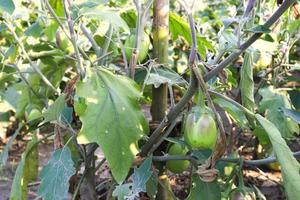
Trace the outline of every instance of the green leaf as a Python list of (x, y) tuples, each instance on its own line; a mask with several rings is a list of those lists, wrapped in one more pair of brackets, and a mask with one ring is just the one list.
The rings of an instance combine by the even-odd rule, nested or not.
[(292, 33), (296, 33), (300, 27), (300, 19), (297, 19), (289, 23), (287, 28), (288, 32), (292, 34)]
[(279, 89), (275, 89), (271, 86), (269, 87), (260, 89), (259, 94), (263, 97), (259, 105), (259, 111), (265, 113), (265, 117), (275, 125), (284, 138), (288, 139), (293, 137), (295, 133), (299, 133), (299, 128), (297, 124), (292, 120), (286, 117), (282, 111), (280, 110), (283, 108), (291, 109), (292, 108), (290, 100), (287, 93), (284, 91), (280, 91)]
[[(192, 44), (192, 40), (191, 35), (189, 24), (181, 17), (175, 13), (174, 12), (170, 12), (169, 15), (169, 26), (173, 42), (174, 41), (180, 36), (182, 36), (190, 45)], [(197, 42), (198, 50), (200, 54), (201, 57), (204, 58), (206, 57), (206, 49), (208, 49), (212, 51), (215, 51), (213, 46), (205, 37), (201, 37), (198, 35), (195, 37), (197, 38)]]
[(132, 29), (135, 28), (136, 28), (136, 20), (137, 16), (136, 15), (136, 11), (134, 10), (131, 10), (121, 13), (121, 16), (123, 20), (127, 23), (128, 27)]
[(6, 12), (10, 14), (12, 14), (14, 12), (15, 8), (15, 6), (13, 0), (1, 0), (0, 3), (0, 12)]
[(41, 184), (39, 188), (38, 193), (44, 200), (60, 200), (65, 198), (68, 192), (69, 186), (69, 180), (71, 176), (75, 174), (75, 170), (71, 155), (70, 149), (66, 146), (61, 149), (57, 149), (53, 154), (48, 163), (42, 170), (40, 174)]
[(152, 158), (151, 157), (147, 159), (146, 159), (140, 167), (134, 169), (134, 173), (132, 177), (133, 181), (133, 187), (132, 185), (133, 193), (134, 194), (139, 194), (139, 192), (146, 192), (146, 184), (147, 182), (150, 178), (152, 174), (151, 169), (152, 162)]
[(146, 192), (146, 185), (148, 181), (151, 177), (152, 175), (151, 168), (152, 162), (152, 158), (147, 158), (139, 168), (135, 168), (132, 177), (133, 182), (131, 183), (124, 184), (117, 186), (115, 190), (113, 192), (113, 196), (118, 197), (118, 199), (130, 199), (134, 200), (139, 197), (139, 193), (142, 192)]
[(10, 196), (10, 200), (16, 200), (27, 199), (27, 187), (28, 183), (32, 177), (29, 176), (31, 176), (28, 172), (28, 168), (31, 167), (29, 162), (27, 160), (28, 157), (31, 153), (33, 148), (36, 148), (36, 146), (38, 142), (36, 135), (34, 135), (31, 141), (27, 144), (25, 152), (22, 155), (21, 160), (16, 170), (13, 182)]
[(248, 30), (247, 31), (255, 33), (270, 33), (271, 31), (271, 30), (263, 25), (258, 25)]
[(65, 94), (61, 94), (50, 107), (43, 113), (44, 119), (44, 123), (54, 121), (59, 121), (60, 119), (60, 117), (65, 107), (65, 99), (66, 95)]
[(269, 121), (260, 115), (256, 113), (256, 118), (259, 123), (260, 123), (267, 133), (269, 137), (272, 144), (275, 155), (281, 166), (282, 176), (283, 174), (283, 181), (287, 196), (289, 200), (295, 200), (299, 199), (300, 191), (300, 177), (299, 172), (300, 166), (296, 159), (293, 157), (292, 153), (284, 140), (281, 135), (278, 129)]
[(98, 71), (93, 71), (84, 82), (78, 82), (76, 89), (76, 95), (85, 99), (86, 108), (84, 113), (80, 115), (80, 119), (82, 122), (82, 127), (78, 137), (78, 142), (84, 144), (94, 142), (100, 145), (107, 159), (113, 175), (116, 180), (120, 183), (125, 179), (137, 152), (137, 141), (146, 133), (148, 133), (148, 124), (139, 106), (137, 101), (141, 94), (137, 88), (137, 85), (131, 80), (124, 76), (116, 75), (105, 69), (102, 68)]
[(193, 183), (193, 186), (189, 195), (187, 198), (187, 200), (196, 200), (200, 199), (211, 200), (220, 200), (221, 198), (221, 191), (217, 181), (209, 182), (204, 182), (200, 179), (198, 175), (193, 175), (192, 179)]
[(146, 189), (147, 197), (148, 195), (150, 199), (155, 199), (156, 196), (158, 191), (158, 181), (156, 177), (154, 176), (156, 175), (152, 175), (149, 179), (146, 184)]
[(6, 112), (10, 111), (10, 110), (15, 112), (17, 109), (17, 100), (19, 99), (20, 95), (16, 89), (17, 88), (13, 85), (9, 87), (8, 88), (4, 93), (0, 102), (0, 112)]
[(58, 24), (55, 20), (50, 20), (49, 26), (48, 24), (44, 30), (44, 32), (49, 41), (53, 41), (55, 39), (56, 33), (58, 29), (59, 25)]
[(286, 116), (289, 117), (299, 124), (300, 124), (300, 112), (299, 112), (295, 110), (283, 108), (283, 111)]
[(43, 29), (42, 23), (39, 21), (37, 21), (34, 23), (29, 27), (25, 30), (24, 34), (27, 36), (31, 36), (35, 38), (36, 38), (40, 37), (41, 33), (42, 33)]
[[(246, 52), (244, 56), (244, 59), (242, 67), (240, 73), (241, 73), (240, 77), (241, 76), (240, 82), (241, 92), (242, 104), (248, 109), (253, 112), (255, 108), (254, 93), (254, 89), (253, 70), (253, 61), (252, 55), (250, 52)], [(248, 120), (249, 120), (250, 124), (254, 126), (254, 119), (251, 118), (253, 117), (247, 116)]]
[(241, 88), (241, 94), (243, 106), (244, 106), (251, 111), (255, 110), (254, 109), (255, 104), (254, 99), (254, 88), (253, 73), (253, 69), (252, 65), (253, 65), (251, 53), (246, 52), (244, 56), (244, 61), (241, 70), (241, 78), (240, 82)]
[(152, 70), (151, 71), (147, 76), (145, 80), (145, 84), (148, 85), (154, 85), (155, 88), (158, 88), (161, 84), (165, 84), (166, 83), (171, 86), (176, 85), (178, 86), (187, 85), (187, 82), (178, 74), (174, 71), (168, 68), (164, 67), (159, 67), (161, 68), (156, 68)]
[(240, 127), (244, 128), (248, 127), (248, 121), (243, 111), (234, 105), (229, 102), (224, 100), (224, 99), (219, 98), (215, 98), (214, 97), (213, 102), (217, 104), (227, 112), (230, 116)]
[(55, 12), (57, 16), (61, 17), (64, 16), (64, 12), (63, 1), (61, 0), (49, 0), (49, 2), (51, 6)]

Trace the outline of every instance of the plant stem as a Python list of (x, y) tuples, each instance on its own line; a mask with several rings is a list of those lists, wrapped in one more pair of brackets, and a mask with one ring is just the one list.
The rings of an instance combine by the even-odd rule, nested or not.
[[(172, 160), (188, 160), (192, 162), (197, 163), (197, 158), (193, 156), (189, 155), (166, 155), (162, 156), (154, 156), (152, 157), (153, 161), (164, 162)], [(254, 160), (243, 160), (243, 164), (248, 165), (256, 166), (259, 165), (264, 165), (272, 163), (277, 162), (277, 161), (276, 157), (272, 156), (270, 156), (270, 157), (262, 159)], [(240, 163), (241, 159), (242, 158), (223, 158), (225, 157), (219, 159), (219, 161), (225, 162), (236, 163)], [(300, 158), (300, 151), (296, 151), (298, 152), (294, 152), (293, 155), (296, 158)]]
[[(65, 28), (62, 23), (58, 16), (57, 16), (55, 12), (52, 8), (51, 5), (50, 5), (48, 0), (44, 0), (46, 6), (52, 16), (58, 24), (61, 29), (65, 34), (68, 39), (72, 42), (71, 39), (70, 35), (69, 35), (65, 29)], [(85, 59), (89, 60), (90, 63), (93, 64), (92, 62), (85, 52), (79, 47), (78, 48), (79, 50), (82, 55)]]
[(94, 49), (95, 53), (98, 59), (101, 55), (101, 49), (96, 42), (91, 34), (85, 26), (84, 24), (81, 24), (80, 27), (83, 33), (87, 38), (91, 44), (93, 49)]
[(77, 40), (74, 29), (73, 22), (71, 18), (69, 7), (71, 7), (71, 6), (67, 0), (63, 0), (63, 5), (67, 22), (68, 24), (71, 40), (75, 53), (77, 60), (77, 72), (80, 76), (82, 80), (83, 79), (85, 75), (85, 71), (82, 64), (81, 58), (79, 54), (79, 50), (76, 42)]

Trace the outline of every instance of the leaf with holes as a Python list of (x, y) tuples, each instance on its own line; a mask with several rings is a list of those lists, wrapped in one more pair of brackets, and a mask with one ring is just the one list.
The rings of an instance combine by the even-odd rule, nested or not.
[(71, 155), (70, 149), (66, 146), (61, 149), (57, 149), (53, 154), (47, 165), (42, 169), (40, 176), (41, 180), (41, 184), (39, 188), (38, 193), (44, 200), (60, 200), (65, 198), (68, 192), (69, 186), (69, 178), (75, 174), (75, 170)]
[(281, 170), (283, 175), (283, 181), (287, 196), (289, 200), (295, 200), (299, 199), (300, 191), (300, 174), (299, 176), (300, 165), (297, 161), (293, 156), (291, 151), (282, 137), (279, 131), (276, 127), (276, 126), (266, 119), (257, 113), (256, 116), (255, 114), (257, 120), (265, 130), (267, 133), (269, 137), (272, 144), (275, 155), (281, 166)]
[(140, 93), (135, 83), (126, 77), (120, 75), (116, 75), (105, 69), (100, 69), (100, 70), (92, 72), (85, 81), (78, 82), (76, 88), (76, 94), (78, 97), (85, 98), (86, 107), (85, 112), (80, 115), (80, 119), (82, 122), (82, 127), (78, 137), (78, 142), (83, 144), (95, 142), (100, 145), (107, 159), (113, 175), (116, 180), (120, 183), (125, 179), (132, 164), (135, 156), (138, 152), (137, 147), (137, 142), (144, 134), (148, 133), (148, 124), (138, 104), (138, 98), (140, 97)]

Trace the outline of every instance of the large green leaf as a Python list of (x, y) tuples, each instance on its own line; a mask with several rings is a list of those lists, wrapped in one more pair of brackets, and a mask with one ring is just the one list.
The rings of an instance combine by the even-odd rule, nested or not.
[(137, 101), (140, 96), (140, 93), (135, 83), (131, 80), (124, 76), (116, 75), (105, 69), (101, 69), (98, 71), (94, 71), (88, 76), (87, 80), (78, 83), (76, 89), (76, 95), (82, 98), (85, 98), (86, 110), (80, 115), (80, 119), (82, 122), (82, 128), (77, 139), (79, 143), (88, 143), (95, 142), (99, 144), (103, 151), (107, 159), (115, 179), (120, 183), (125, 179), (129, 170), (132, 165), (133, 160), (138, 151), (137, 148), (137, 141), (146, 133), (148, 133), (148, 124), (142, 112), (141, 111)]
[(293, 156), (292, 153), (283, 138), (282, 138), (280, 133), (276, 126), (266, 119), (260, 115), (256, 114), (256, 118), (259, 123), (260, 123), (267, 133), (269, 137), (272, 144), (275, 155), (281, 166), (282, 176), (283, 174), (283, 181), (287, 196), (289, 200), (295, 200), (299, 199), (300, 193), (300, 174), (299, 176), (300, 165), (297, 161)]
[(297, 124), (294, 120), (291, 119), (286, 117), (282, 111), (282, 107), (283, 108), (291, 109), (292, 107), (288, 94), (284, 91), (280, 91), (279, 89), (275, 89), (271, 86), (267, 88), (263, 88), (259, 90), (259, 94), (263, 97), (259, 105), (259, 110), (260, 112), (264, 112), (267, 119), (273, 123), (278, 129), (284, 138), (292, 138), (294, 135), (294, 133), (299, 133), (299, 128)]
[(36, 146), (38, 141), (36, 136), (34, 134), (31, 141), (27, 144), (25, 152), (22, 155), (21, 160), (16, 170), (13, 182), (10, 196), (10, 200), (18, 200), (27, 199), (27, 185), (30, 180), (32, 176), (32, 175), (28, 173), (31, 166), (28, 164), (32, 164), (27, 161), (27, 160), (30, 155), (33, 151), (32, 150), (37, 147)]
[(198, 175), (193, 175), (192, 179), (193, 181), (193, 186), (189, 195), (187, 198), (187, 200), (220, 200), (221, 198), (221, 191), (217, 181), (209, 182), (204, 182), (200, 179)]
[(15, 6), (13, 0), (1, 0), (0, 3), (0, 12), (6, 12), (10, 14), (12, 14), (14, 12), (15, 8)]
[(68, 192), (69, 186), (69, 179), (75, 172), (74, 164), (71, 155), (70, 149), (66, 146), (61, 149), (57, 149), (53, 154), (47, 165), (42, 169), (40, 176), (41, 180), (41, 184), (39, 188), (38, 193), (44, 200), (60, 200), (65, 198)]

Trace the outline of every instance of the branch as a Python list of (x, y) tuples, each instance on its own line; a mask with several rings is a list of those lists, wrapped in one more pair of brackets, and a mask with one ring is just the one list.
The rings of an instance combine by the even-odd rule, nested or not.
[(136, 37), (135, 46), (132, 51), (132, 55), (129, 64), (129, 75), (132, 79), (134, 77), (135, 71), (136, 66), (138, 58), (140, 45), (142, 37), (142, 36), (144, 33), (144, 29), (146, 21), (147, 14), (151, 6), (152, 2), (152, 0), (148, 0), (145, 4), (146, 5), (141, 5), (139, 1), (140, 0), (134, 0), (134, 3), (136, 7), (137, 12), (138, 16), (137, 14), (136, 31)]
[(74, 29), (73, 22), (71, 18), (69, 7), (68, 3), (67, 0), (63, 0), (63, 5), (67, 22), (68, 24), (71, 40), (75, 53), (77, 60), (77, 73), (80, 75), (81, 79), (84, 77), (85, 73), (85, 71), (82, 64), (81, 58), (79, 54), (79, 50), (77, 45), (76, 42), (76, 38)]
[(83, 33), (87, 38), (91, 44), (93, 49), (94, 49), (95, 53), (98, 59), (101, 55), (101, 49), (96, 42), (93, 37), (89, 32), (87, 28), (86, 28), (84, 24), (81, 24), (80, 27)]
[[(197, 158), (193, 156), (189, 155), (166, 155), (162, 156), (154, 156), (152, 157), (153, 161), (163, 162), (171, 160), (188, 160), (194, 163), (197, 163)], [(277, 162), (277, 161), (276, 157), (272, 156), (270, 156), (270, 157), (262, 159), (254, 160), (243, 160), (243, 164), (248, 165), (256, 166), (259, 165), (264, 165), (272, 163)], [(240, 163), (241, 159), (242, 158), (220, 158), (219, 161), (225, 162), (236, 163)], [(296, 151), (298, 152), (294, 152), (293, 155), (296, 158), (300, 158), (300, 151)]]

